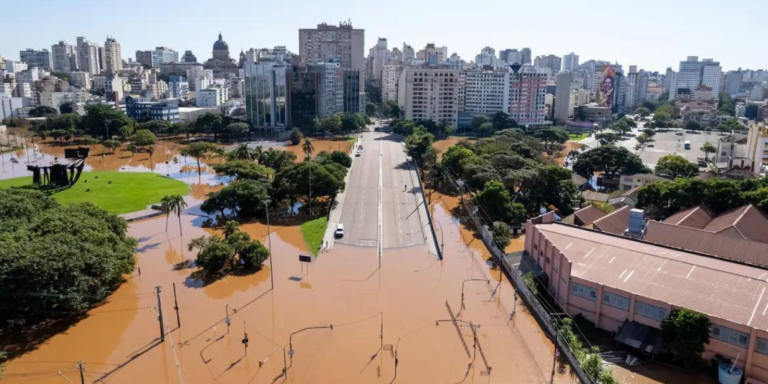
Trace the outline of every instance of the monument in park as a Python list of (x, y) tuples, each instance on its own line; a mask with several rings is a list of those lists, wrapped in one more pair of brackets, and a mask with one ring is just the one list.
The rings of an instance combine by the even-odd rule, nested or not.
[(74, 185), (78, 180), (85, 165), (85, 161), (89, 153), (89, 147), (79, 147), (74, 149), (65, 149), (65, 158), (74, 160), (68, 164), (55, 163), (47, 165), (28, 165), (27, 169), (33, 173), (33, 183), (36, 185), (47, 185), (51, 184), (62, 187)]

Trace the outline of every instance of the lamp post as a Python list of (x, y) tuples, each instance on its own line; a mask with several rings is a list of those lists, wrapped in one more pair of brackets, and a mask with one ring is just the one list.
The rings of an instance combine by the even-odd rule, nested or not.
[(461, 299), (461, 305), (459, 313), (458, 312), (457, 317), (459, 317), (465, 308), (466, 308), (464, 302), (464, 288), (466, 283), (472, 281), (483, 281), (487, 283), (488, 284), (490, 284), (490, 281), (486, 279), (467, 279), (462, 282)]

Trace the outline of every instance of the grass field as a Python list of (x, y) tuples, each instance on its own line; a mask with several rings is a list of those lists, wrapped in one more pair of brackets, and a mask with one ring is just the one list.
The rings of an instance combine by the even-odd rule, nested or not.
[[(111, 172), (84, 172), (77, 183), (70, 188), (62, 190), (47, 190), (56, 201), (63, 204), (90, 202), (112, 213), (121, 214), (133, 212), (145, 209), (151, 204), (159, 203), (163, 196), (177, 194), (186, 195), (189, 191), (189, 186), (182, 182), (151, 173)], [(0, 188), (25, 187), (32, 187), (32, 176), (14, 178), (12, 179), (0, 180)]]
[(569, 134), (569, 140), (575, 141), (579, 141), (584, 139), (588, 137), (589, 135), (589, 133), (574, 134), (572, 133), (573, 134)]
[(313, 254), (317, 256), (319, 250), (322, 244), (327, 225), (327, 217), (322, 217), (320, 218), (303, 223), (300, 227), (302, 235), (305, 241), (309, 246)]

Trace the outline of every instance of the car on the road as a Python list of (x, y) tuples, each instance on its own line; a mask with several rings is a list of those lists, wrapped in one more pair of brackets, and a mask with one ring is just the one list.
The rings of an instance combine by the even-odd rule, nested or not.
[(646, 147), (655, 147), (654, 144), (647, 144)]
[(344, 225), (340, 223), (341, 224), (338, 224), (336, 229), (334, 233), (334, 237), (337, 238), (342, 238), (344, 235)]
[(681, 132), (678, 132), (674, 135), (681, 136), (685, 134)]
[(360, 157), (361, 155), (361, 151), (356, 151), (355, 153), (355, 157)]

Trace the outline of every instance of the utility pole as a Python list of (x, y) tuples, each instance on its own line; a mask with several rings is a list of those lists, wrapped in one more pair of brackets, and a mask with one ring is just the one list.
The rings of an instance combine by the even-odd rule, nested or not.
[(265, 200), (264, 204), (265, 204), (267, 223), (268, 229), (267, 236), (269, 251), (270, 273), (271, 288), (273, 291), (274, 287), (273, 263), (272, 249), (271, 246), (271, 231), (269, 217), (269, 210), (268, 206), (270, 202)]
[(81, 384), (85, 384), (84, 373), (84, 364), (81, 360), (77, 365), (76, 367), (79, 369), (80, 378), (81, 380)]
[(161, 297), (160, 298), (161, 290), (161, 286), (156, 286), (156, 290), (158, 311), (158, 316), (160, 331), (160, 341), (163, 342), (165, 338), (164, 333), (164, 328), (163, 315)]
[(180, 329), (181, 324), (180, 323), (179, 308), (177, 300), (175, 284), (175, 282), (173, 283), (174, 303), (174, 308), (176, 312), (177, 318), (177, 325)]

